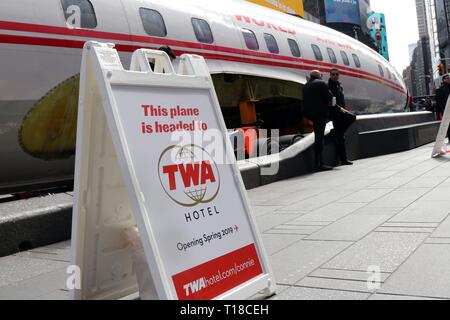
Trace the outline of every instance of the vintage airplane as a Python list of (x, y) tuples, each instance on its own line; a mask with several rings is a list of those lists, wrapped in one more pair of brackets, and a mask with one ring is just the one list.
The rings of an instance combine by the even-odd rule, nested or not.
[(402, 111), (409, 96), (401, 76), (383, 57), (354, 39), (326, 27), (244, 1), (234, 0), (1, 0), (0, 8), (0, 193), (51, 183), (71, 182), (73, 174), (79, 75), (82, 47), (87, 40), (115, 43), (126, 66), (133, 51), (138, 48), (158, 48), (164, 45), (170, 46), (176, 54), (191, 53), (204, 56), (208, 64), (228, 128), (255, 127), (280, 129), (282, 134), (300, 133), (304, 129), (301, 113), (302, 89), (311, 70), (318, 69), (327, 74), (333, 66), (339, 69), (350, 109), (360, 114)]

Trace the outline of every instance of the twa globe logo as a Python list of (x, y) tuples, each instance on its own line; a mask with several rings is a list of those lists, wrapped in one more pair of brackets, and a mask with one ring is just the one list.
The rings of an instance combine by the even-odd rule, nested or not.
[(220, 177), (218, 168), (212, 157), (201, 147), (193, 144), (182, 146), (171, 146), (164, 150), (160, 157), (158, 165), (159, 179), (162, 187), (169, 198), (179, 205), (186, 207), (193, 207), (199, 204), (209, 203), (215, 199), (220, 189)]

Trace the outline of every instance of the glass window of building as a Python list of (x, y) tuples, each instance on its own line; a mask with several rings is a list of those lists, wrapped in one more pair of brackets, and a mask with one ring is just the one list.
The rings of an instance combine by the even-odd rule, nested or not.
[(349, 66), (350, 64), (349, 58), (346, 52), (344, 51), (340, 51), (341, 55), (344, 65)]
[(242, 33), (247, 47), (248, 49), (257, 51), (258, 49), (259, 51), (259, 45), (256, 37), (253, 31), (252, 31), (248, 29), (242, 29)]
[(327, 50), (329, 57), (330, 61), (334, 64), (338, 63), (337, 62), (337, 60), (334, 50), (330, 48), (327, 48)]
[(66, 22), (70, 25), (76, 28), (80, 28), (93, 29), (97, 27), (97, 21), (95, 12), (93, 6), (89, 0), (61, 0), (61, 3), (63, 10)]
[(167, 30), (162, 15), (158, 11), (151, 9), (144, 8), (140, 8), (139, 10), (143, 26), (146, 33), (151, 36), (162, 37), (167, 36)]
[(277, 54), (279, 53), (279, 48), (276, 41), (275, 37), (273, 35), (266, 33), (264, 33), (264, 38), (269, 52)]
[(192, 18), (192, 20), (191, 20), (195, 35), (198, 41), (204, 43), (213, 43), (214, 41), (213, 35), (210, 27), (207, 21), (200, 19), (196, 18)]
[(360, 60), (358, 56), (356, 54), (352, 54), (353, 58), (354, 61), (357, 68), (360, 68), (361, 66)]
[(301, 54), (300, 49), (296, 41), (292, 39), (288, 39), (288, 41), (292, 55), (295, 57), (301, 57)]
[(322, 53), (320, 49), (317, 45), (313, 44), (311, 46), (314, 53), (315, 57), (317, 61), (323, 61), (323, 57)]

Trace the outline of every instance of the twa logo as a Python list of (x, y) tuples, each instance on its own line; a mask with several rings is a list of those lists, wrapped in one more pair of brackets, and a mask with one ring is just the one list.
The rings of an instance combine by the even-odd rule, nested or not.
[(185, 291), (186, 297), (188, 297), (192, 294), (194, 294), (206, 288), (206, 283), (204, 278), (200, 278), (200, 279), (194, 281), (186, 284), (183, 287)]
[(160, 157), (158, 166), (160, 182), (165, 192), (171, 200), (182, 206), (191, 207), (201, 204), (208, 203), (214, 200), (218, 193), (220, 188), (220, 175), (216, 164), (211, 156), (202, 147), (195, 145), (187, 145), (183, 146), (172, 146), (163, 151)]

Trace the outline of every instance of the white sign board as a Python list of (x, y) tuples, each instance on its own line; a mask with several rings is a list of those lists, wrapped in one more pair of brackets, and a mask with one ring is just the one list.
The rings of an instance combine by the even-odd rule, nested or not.
[(445, 109), (441, 123), (436, 140), (435, 145), (432, 152), (432, 157), (438, 157), (447, 153), (447, 149), (445, 144), (445, 140), (449, 126), (450, 126), (450, 96), (447, 101)]
[[(85, 45), (81, 72), (79, 116), (76, 159), (73, 240), (74, 264), (81, 267), (82, 287), (74, 293), (76, 298), (87, 299), (118, 298), (136, 291), (136, 281), (133, 275), (130, 250), (123, 233), (136, 221), (158, 299), (246, 299), (264, 290), (267, 295), (273, 294), (275, 284), (249, 204), (226, 131), (215, 91), (204, 58), (187, 54), (181, 57), (179, 72), (175, 73), (167, 55), (163, 52), (148, 50), (138, 50), (133, 54), (130, 72), (123, 69), (117, 52), (112, 45), (90, 42)], [(154, 61), (154, 66), (150, 67), (148, 60)]]

